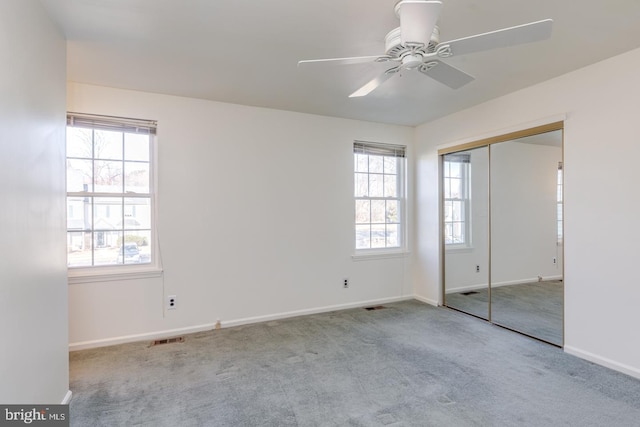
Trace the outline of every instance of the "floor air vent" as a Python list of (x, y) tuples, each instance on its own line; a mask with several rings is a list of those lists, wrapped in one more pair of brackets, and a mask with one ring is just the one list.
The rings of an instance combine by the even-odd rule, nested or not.
[(384, 309), (387, 307), (380, 305), (379, 306), (365, 307), (363, 308), (368, 311)]
[(171, 338), (156, 340), (151, 343), (151, 346), (174, 343), (180, 343), (184, 342), (184, 337), (173, 337), (175, 338)]

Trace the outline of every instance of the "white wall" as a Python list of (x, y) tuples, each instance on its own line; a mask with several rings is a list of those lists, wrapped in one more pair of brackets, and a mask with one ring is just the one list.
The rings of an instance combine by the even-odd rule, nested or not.
[(637, 225), (637, 213), (640, 208), (637, 186), (637, 160), (640, 156), (637, 123), (640, 112), (640, 75), (637, 71), (640, 66), (640, 50), (636, 50), (421, 126), (416, 129), (416, 203), (418, 263), (415, 269), (416, 293), (425, 299), (438, 300), (440, 291), (438, 235), (437, 172), (437, 147), (499, 134), (557, 120), (559, 115), (566, 115), (564, 139), (565, 213), (565, 351), (640, 377), (640, 344), (633, 332), (633, 327), (640, 323), (640, 287), (637, 280), (637, 243), (640, 239), (640, 229)]
[(2, 243), (0, 247), (0, 334), (3, 342), (0, 354), (0, 400), (3, 404), (20, 403), (44, 403), (59, 404), (66, 398), (68, 390), (68, 310), (65, 249), (61, 243), (65, 238), (65, 109), (66, 51), (64, 38), (51, 22), (36, 0), (3, 0), (0, 4), (0, 50), (3, 56), (0, 78), (0, 229)]
[[(327, 309), (412, 297), (413, 291), (408, 258), (356, 261), (352, 259), (354, 240), (353, 166), (352, 145), (354, 139), (407, 145), (412, 153), (413, 128), (370, 123), (79, 84), (68, 83), (68, 107), (71, 111), (158, 120), (159, 231), (164, 277), (99, 283), (70, 284), (70, 340), (74, 349), (172, 333), (181, 328), (188, 330), (211, 328), (219, 318), (223, 326)], [(178, 295), (178, 310), (164, 311), (165, 295)], [(350, 278), (350, 289), (342, 289), (342, 278)]]

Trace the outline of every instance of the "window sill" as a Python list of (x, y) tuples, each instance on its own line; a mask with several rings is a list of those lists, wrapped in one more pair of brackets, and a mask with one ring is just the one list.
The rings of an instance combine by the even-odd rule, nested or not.
[(84, 268), (68, 269), (68, 284), (74, 284), (112, 281), (131, 280), (161, 277), (163, 273), (162, 269), (154, 265), (150, 265), (143, 267), (138, 266), (124, 267)]
[(383, 259), (403, 258), (409, 256), (410, 252), (404, 250), (392, 251), (378, 251), (373, 250), (369, 251), (360, 251), (352, 256), (352, 261), (363, 261)]
[(473, 251), (475, 247), (471, 246), (465, 246), (463, 245), (461, 246), (445, 247), (445, 252), (448, 253), (468, 253)]

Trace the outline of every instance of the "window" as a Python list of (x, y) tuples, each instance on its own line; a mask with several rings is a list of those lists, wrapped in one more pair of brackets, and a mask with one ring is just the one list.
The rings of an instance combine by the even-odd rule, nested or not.
[(469, 218), (470, 208), (469, 204), (470, 196), (470, 187), (469, 183), (470, 175), (470, 155), (463, 153), (454, 153), (445, 156), (443, 165), (444, 169), (443, 177), (444, 181), (444, 223), (445, 245), (470, 246), (470, 230)]
[(153, 145), (156, 126), (155, 122), (69, 113), (67, 121), (67, 259), (69, 268), (119, 266), (135, 264), (150, 264), (154, 262), (154, 212)]
[(563, 163), (559, 161), (557, 172), (557, 205), (557, 234), (558, 242), (562, 242), (563, 238)]
[(378, 144), (356, 141), (354, 145), (355, 227), (355, 250), (380, 249), (401, 249), (404, 245), (404, 222), (403, 218), (404, 202), (404, 181), (405, 147), (392, 145)]

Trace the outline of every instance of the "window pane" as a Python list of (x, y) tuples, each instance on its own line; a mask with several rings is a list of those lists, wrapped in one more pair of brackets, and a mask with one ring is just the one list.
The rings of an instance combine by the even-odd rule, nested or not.
[(150, 161), (150, 148), (149, 135), (125, 133), (124, 138), (125, 142), (124, 149), (124, 160)]
[(360, 154), (355, 154), (355, 171), (358, 172), (368, 172), (368, 155)]
[(68, 260), (68, 266), (72, 267), (87, 266), (92, 266), (92, 232), (67, 232)]
[(369, 173), (383, 173), (383, 156), (378, 156), (370, 155), (369, 158)]
[(69, 127), (67, 130), (67, 143), (66, 147), (67, 153), (67, 157), (78, 157), (90, 159), (92, 158), (92, 129)]
[(121, 132), (98, 130), (94, 130), (94, 148), (95, 158), (115, 160), (123, 160), (123, 133)]
[(92, 226), (91, 215), (92, 210), (90, 197), (67, 197), (67, 231), (82, 231), (91, 230)]
[(389, 224), (386, 228), (386, 233), (387, 247), (398, 247), (399, 245), (399, 225), (395, 224)]
[(93, 191), (92, 160), (87, 160), (67, 159), (67, 191), (72, 192)]
[(125, 192), (141, 193), (148, 194), (150, 185), (149, 165), (148, 163), (132, 162), (124, 162), (125, 174)]
[(357, 224), (368, 223), (370, 222), (370, 200), (356, 200), (355, 205), (355, 220)]
[(119, 246), (118, 244), (121, 240), (122, 233), (118, 231), (94, 231), (94, 265), (115, 265), (121, 263), (118, 259), (118, 253)]
[(444, 230), (445, 244), (452, 244), (453, 242), (453, 228), (452, 223), (445, 223), (444, 226)]
[(450, 199), (451, 197), (451, 191), (450, 178), (445, 178), (444, 181), (444, 198)]
[(461, 199), (463, 195), (462, 190), (462, 180), (460, 179), (453, 179), (453, 178), (449, 180), (450, 184), (450, 198), (459, 199)]
[(151, 221), (150, 198), (126, 198), (124, 202), (124, 230), (149, 229), (151, 228)]
[(397, 172), (397, 165), (398, 159), (394, 157), (384, 157), (384, 173), (387, 174), (396, 174)]
[(362, 173), (355, 173), (355, 197), (364, 197), (368, 196), (368, 174)]
[(122, 162), (110, 161), (96, 161), (94, 162), (95, 172), (95, 192), (101, 192), (122, 193), (123, 189), (122, 184), (123, 177)]
[(369, 174), (369, 192), (368, 197), (384, 197), (383, 186), (384, 182), (383, 179), (383, 175), (373, 174)]
[(139, 255), (138, 263), (147, 263), (151, 262), (151, 231), (149, 230), (137, 230), (139, 231), (125, 232), (125, 241), (136, 244), (138, 249)]
[(397, 188), (397, 177), (394, 175), (384, 175), (384, 197), (397, 197), (398, 193)]
[(386, 245), (386, 232), (384, 223), (379, 225), (371, 225), (371, 248), (384, 248)]
[[(110, 197), (106, 198), (94, 198), (94, 230), (110, 230), (121, 229), (122, 217), (123, 212), (122, 203), (122, 198), (118, 197)], [(95, 247), (101, 247), (100, 245), (96, 244)]]
[(386, 211), (385, 215), (386, 219), (386, 223), (399, 223), (398, 208), (398, 202), (395, 200), (390, 200), (386, 201)]
[(449, 164), (449, 176), (452, 177), (457, 177), (457, 178), (461, 177), (461, 167), (462, 163), (458, 162), (448, 162)]
[(385, 224), (385, 200), (371, 200), (371, 223)]
[(446, 222), (448, 222), (452, 221), (453, 213), (453, 205), (452, 207), (453, 202), (451, 201), (445, 201), (444, 204), (444, 218)]
[(453, 243), (463, 243), (465, 242), (464, 235), (464, 230), (463, 223), (459, 222), (455, 222), (451, 225), (453, 225), (452, 235), (453, 239)]
[(366, 249), (370, 248), (370, 225), (356, 225), (356, 249)]
[(124, 239), (124, 244), (119, 248), (118, 259), (119, 263), (130, 264), (146, 263), (151, 261), (150, 250), (150, 231), (134, 231), (130, 232), (125, 232)]
[(459, 201), (453, 201), (452, 203), (451, 201), (452, 207), (452, 220), (455, 221), (463, 221), (464, 219), (464, 215), (463, 202)]

